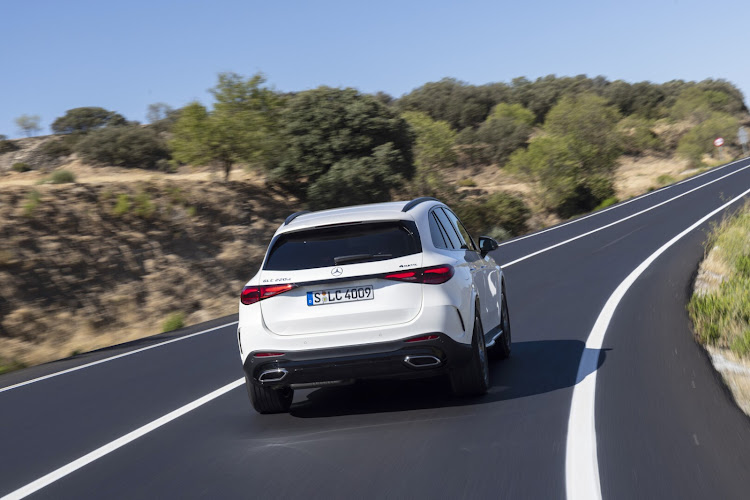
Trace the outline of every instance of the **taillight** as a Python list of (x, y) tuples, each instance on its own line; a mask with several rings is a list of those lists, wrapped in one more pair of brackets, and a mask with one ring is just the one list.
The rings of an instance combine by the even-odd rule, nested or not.
[(447, 282), (454, 274), (454, 268), (449, 265), (443, 265), (441, 266), (436, 266), (424, 269), (423, 274), (423, 283), (430, 284), (441, 284)]
[(249, 305), (257, 302), (291, 290), (298, 286), (294, 284), (284, 284), (282, 285), (250, 286), (244, 287), (241, 293), (241, 300), (242, 304)]
[(449, 265), (441, 265), (421, 269), (417, 269), (406, 271), (402, 271), (386, 274), (383, 278), (391, 280), (430, 284), (441, 284), (447, 282), (454, 274), (454, 268)]
[(284, 354), (285, 353), (275, 352), (258, 352), (253, 355), (255, 357), (272, 357), (283, 356)]

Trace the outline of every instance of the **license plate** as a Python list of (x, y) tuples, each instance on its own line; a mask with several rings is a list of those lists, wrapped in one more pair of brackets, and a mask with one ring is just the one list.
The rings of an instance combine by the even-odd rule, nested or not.
[(324, 290), (307, 292), (307, 306), (315, 306), (328, 304), (368, 300), (372, 300), (374, 297), (373, 286), (361, 286), (359, 287), (353, 287)]

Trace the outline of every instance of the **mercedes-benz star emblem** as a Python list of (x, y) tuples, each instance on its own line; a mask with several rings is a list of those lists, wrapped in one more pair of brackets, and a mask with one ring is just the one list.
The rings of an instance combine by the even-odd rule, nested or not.
[(332, 269), (331, 274), (335, 277), (341, 276), (343, 273), (343, 269), (340, 267), (336, 267)]

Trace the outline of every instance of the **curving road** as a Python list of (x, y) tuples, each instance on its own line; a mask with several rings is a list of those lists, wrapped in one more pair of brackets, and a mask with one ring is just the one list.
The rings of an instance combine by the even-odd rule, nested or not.
[(703, 498), (742, 499), (750, 497), (750, 421), (735, 405), (701, 349), (694, 343), (685, 309), (707, 228), (750, 196), (750, 162), (745, 159), (580, 219), (503, 244), (494, 256), (506, 269), (514, 342), (511, 359), (492, 363), (491, 392), (481, 399), (452, 399), (443, 381), (361, 383), (356, 386), (297, 391), (290, 415), (255, 415), (242, 385), (233, 317), (0, 376), (0, 496), (51, 498), (540, 498)]

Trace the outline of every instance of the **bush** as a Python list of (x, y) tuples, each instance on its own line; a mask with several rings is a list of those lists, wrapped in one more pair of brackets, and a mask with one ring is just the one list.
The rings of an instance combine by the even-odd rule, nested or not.
[(463, 178), (465, 179), (461, 179), (458, 183), (459, 186), (464, 187), (476, 187), (477, 185), (475, 181), (471, 178)]
[(74, 145), (80, 137), (78, 134), (71, 134), (58, 139), (54, 139), (47, 141), (39, 147), (39, 151), (46, 156), (53, 158), (58, 158), (68, 156), (72, 154)]
[(699, 167), (703, 165), (703, 155), (714, 153), (715, 147), (712, 142), (718, 137), (723, 137), (727, 145), (732, 143), (736, 140), (739, 123), (737, 119), (730, 115), (723, 113), (711, 113), (707, 119), (687, 132), (680, 140), (678, 144), (677, 153), (689, 161), (691, 166), (695, 167)]
[(453, 205), (459, 217), (473, 236), (484, 235), (506, 237), (522, 234), (527, 230), (527, 222), (530, 216), (530, 210), (522, 200), (508, 193), (500, 192), (492, 194), (488, 197), (474, 201), (463, 201)]
[(17, 162), (12, 165), (11, 169), (16, 172), (27, 172), (31, 170), (31, 168), (27, 163), (23, 162)]
[(26, 201), (23, 206), (23, 212), (25, 216), (32, 216), (34, 211), (39, 205), (41, 201), (41, 194), (36, 190), (32, 190), (27, 196)]
[(152, 217), (156, 209), (155, 204), (151, 200), (149, 195), (145, 192), (141, 192), (136, 195), (134, 199), (134, 203), (135, 207), (134, 211), (135, 215), (142, 218), (149, 219)]
[(131, 207), (130, 196), (125, 194), (118, 195), (116, 203), (113, 209), (113, 214), (117, 216), (121, 216), (129, 212)]
[(169, 153), (164, 143), (155, 131), (135, 126), (125, 126), (123, 127), (109, 127), (91, 132), (76, 144), (76, 150), (82, 158), (93, 163), (125, 167), (131, 167), (151, 169), (157, 168), (161, 161), (169, 158)]
[(75, 175), (71, 172), (67, 170), (58, 170), (53, 172), (49, 179), (52, 184), (75, 183)]
[(164, 322), (162, 328), (162, 332), (168, 332), (176, 330), (185, 327), (185, 320), (186, 316), (184, 312), (179, 311), (174, 313), (170, 314)]
[(597, 210), (601, 210), (613, 205), (619, 202), (618, 198), (614, 197), (610, 197), (605, 199), (594, 209)]
[(13, 141), (12, 141), (4, 139), (0, 140), (0, 154), (16, 151), (20, 149)]
[(678, 179), (676, 179), (672, 176), (668, 174), (662, 174), (657, 177), (657, 183), (661, 186), (669, 185), (670, 184), (674, 183)]

